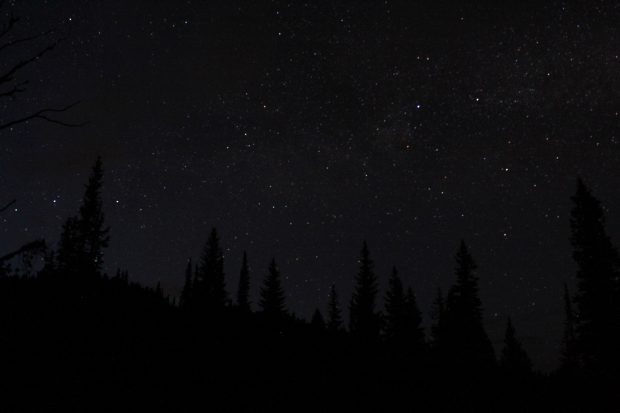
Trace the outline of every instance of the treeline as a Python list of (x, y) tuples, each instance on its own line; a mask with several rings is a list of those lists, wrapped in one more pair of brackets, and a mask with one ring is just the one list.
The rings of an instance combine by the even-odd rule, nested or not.
[(571, 217), (573, 257), (578, 266), (576, 294), (564, 289), (566, 316), (560, 369), (550, 374), (536, 373), (509, 318), (501, 352), (496, 355), (484, 328), (482, 304), (478, 292), (477, 265), (463, 240), (455, 255), (455, 284), (444, 294), (439, 289), (433, 304), (430, 331), (426, 333), (413, 289), (404, 285), (396, 268), (391, 272), (382, 310), (377, 306), (381, 292), (368, 246), (363, 242), (352, 298), (348, 301), (348, 323), (344, 320), (342, 303), (334, 285), (330, 289), (326, 314), (317, 309), (308, 323), (289, 312), (276, 259), (272, 258), (260, 289), (256, 312), (250, 302), (250, 273), (247, 253), (242, 255), (237, 292), (233, 297), (226, 287), (222, 249), (216, 229), (211, 231), (198, 262), (187, 261), (184, 286), (178, 299), (166, 296), (159, 285), (153, 289), (131, 283), (125, 270), (110, 277), (103, 270), (104, 251), (110, 241), (102, 207), (103, 166), (99, 158), (91, 173), (78, 214), (65, 221), (57, 249), (44, 248), (45, 266), (35, 274), (16, 274), (8, 265), (9, 259), (41, 252), (41, 242), (1, 258), (0, 297), (0, 349), (5, 373), (0, 385), (6, 392), (3, 411), (106, 411), (132, 409), (159, 411), (474, 411), (613, 411), (619, 400), (616, 385), (620, 375), (620, 256), (606, 233), (603, 207), (579, 179)]

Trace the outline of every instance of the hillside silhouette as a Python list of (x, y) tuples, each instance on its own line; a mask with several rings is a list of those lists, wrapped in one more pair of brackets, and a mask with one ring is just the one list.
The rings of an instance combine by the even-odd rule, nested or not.
[[(238, 291), (233, 291), (225, 284), (222, 247), (216, 228), (211, 231), (199, 260), (179, 269), (179, 283), (185, 282), (180, 297), (169, 297), (158, 284), (154, 289), (131, 282), (129, 273), (119, 269), (113, 276), (104, 272), (105, 249), (110, 242), (102, 205), (103, 163), (98, 158), (88, 180), (80, 209), (64, 223), (58, 244), (54, 247), (39, 240), (3, 257), (0, 281), (0, 355), (2, 362), (0, 410), (8, 412), (109, 412), (113, 411), (190, 412), (198, 411), (239, 412), (320, 411), (381, 412), (452, 411), (467, 412), (618, 411), (620, 296), (618, 252), (605, 233), (603, 207), (582, 181), (578, 180), (571, 219), (572, 241), (579, 283), (573, 295), (565, 288), (566, 318), (560, 369), (546, 375), (535, 370), (510, 319), (506, 320), (505, 346), (496, 355), (483, 326), (483, 305), (478, 294), (477, 263), (464, 240), (456, 250), (454, 284), (445, 295), (439, 290), (432, 313), (433, 323), (428, 333), (422, 326), (422, 310), (418, 308), (415, 292), (404, 283), (394, 267), (387, 291), (379, 291), (370, 247), (363, 241), (359, 258), (359, 273), (350, 277), (355, 286), (353, 296), (347, 301), (331, 286), (328, 309), (317, 309), (310, 321), (300, 319), (289, 311), (276, 257), (255, 257), (269, 265), (259, 275), (249, 271), (248, 254), (241, 256)], [(44, 255), (46, 265), (39, 271), (17, 271), (10, 263), (33, 254)], [(250, 278), (262, 280), (259, 303), (249, 302)], [(385, 308), (378, 308), (379, 294), (385, 297)], [(343, 320), (343, 310), (348, 304), (350, 320)]]

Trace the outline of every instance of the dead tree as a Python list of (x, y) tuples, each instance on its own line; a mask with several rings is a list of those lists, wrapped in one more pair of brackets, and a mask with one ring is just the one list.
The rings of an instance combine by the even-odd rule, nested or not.
[[(4, 16), (4, 22), (0, 22), (0, 62), (4, 62), (0, 67), (0, 100), (8, 99), (13, 100), (26, 91), (29, 81), (21, 78), (24, 69), (30, 65), (37, 62), (43, 57), (56, 48), (65, 38), (56, 35), (53, 30), (49, 30), (27, 36), (18, 36), (15, 30), (21, 20), (13, 14), (12, 5), (5, 5), (5, 0), (0, 0), (0, 13)], [(79, 102), (75, 102), (70, 104), (56, 107), (43, 108), (35, 110), (20, 116), (9, 117), (5, 114), (0, 114), (0, 131), (28, 121), (37, 119), (67, 127), (75, 127), (82, 126), (86, 122), (78, 123), (68, 122), (58, 118), (59, 114), (66, 112), (76, 106)], [(15, 55), (26, 56), (19, 58), (11, 58)]]

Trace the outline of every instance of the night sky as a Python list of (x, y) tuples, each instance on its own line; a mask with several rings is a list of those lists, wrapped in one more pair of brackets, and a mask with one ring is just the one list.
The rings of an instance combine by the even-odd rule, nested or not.
[[(308, 318), (316, 306), (325, 309), (329, 286), (335, 282), (344, 305), (348, 304), (362, 241), (366, 238), (384, 291), (391, 266), (396, 265), (405, 281), (412, 285), (426, 315), (438, 285), (445, 291), (454, 282), (454, 252), (463, 237), (479, 265), (480, 287), (489, 334), (498, 346), (509, 314), (538, 368), (555, 366), (563, 320), (562, 283), (575, 284), (569, 237), (569, 213), (577, 176), (581, 176), (606, 206), (611, 239), (620, 239), (619, 163), (620, 159), (620, 7), (617, 2), (597, 1), (496, 2), (400, 1), (177, 1), (145, 0), (15, 2), (16, 13), (22, 17), (17, 35), (53, 29), (67, 40), (20, 75), (30, 81), (29, 90), (15, 101), (3, 101), (2, 119), (43, 107), (60, 106), (79, 100), (81, 105), (60, 117), (70, 122), (90, 121), (87, 126), (72, 129), (37, 120), (0, 133), (0, 185), (5, 201), (17, 198), (15, 208), (1, 216), (2, 250), (11, 250), (39, 236), (56, 245), (64, 219), (77, 212), (88, 173), (98, 153), (102, 156), (106, 174), (104, 193), (106, 219), (111, 228), (111, 244), (106, 256), (106, 270), (128, 269), (131, 279), (150, 286), (159, 281), (170, 294), (179, 293), (188, 256), (197, 258), (212, 226), (217, 226), (225, 249), (229, 293), (235, 293), (242, 252), (247, 249), (252, 270), (254, 297), (273, 255), (283, 273), (289, 308)], [(20, 51), (27, 54), (46, 44), (43, 38)]]

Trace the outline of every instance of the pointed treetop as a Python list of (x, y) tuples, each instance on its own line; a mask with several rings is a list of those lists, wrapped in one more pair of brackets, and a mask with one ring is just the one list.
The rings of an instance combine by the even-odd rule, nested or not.
[(260, 301), (259, 303), (264, 313), (272, 315), (281, 315), (285, 314), (285, 295), (281, 285), (281, 276), (274, 257), (273, 257), (269, 266), (268, 274), (260, 291)]
[(350, 305), (350, 330), (359, 336), (363, 336), (370, 338), (377, 336), (379, 328), (379, 322), (378, 315), (375, 311), (376, 300), (378, 292), (378, 284), (376, 276), (374, 272), (374, 264), (370, 256), (369, 250), (366, 242), (364, 240), (361, 252), (359, 271), (355, 279), (356, 283)]
[(328, 319), (327, 328), (331, 331), (339, 331), (342, 327), (342, 319), (341, 310), (336, 290), (335, 284), (332, 284), (330, 291), (329, 297), (328, 308)]
[(396, 339), (402, 336), (407, 328), (405, 325), (405, 294), (403, 286), (396, 267), (393, 267), (389, 280), (389, 284), (388, 289), (385, 294), (385, 319), (386, 323), (385, 328), (385, 334), (388, 339)]
[(196, 299), (197, 304), (206, 308), (216, 309), (224, 307), (227, 302), (228, 295), (226, 290), (224, 268), (224, 258), (216, 228), (212, 228), (209, 236), (202, 253), (201, 260), (197, 273), (197, 278), (195, 284)]
[(516, 336), (515, 330), (510, 317), (509, 316), (507, 323), (500, 364), (503, 369), (510, 374), (515, 375), (526, 375), (532, 373), (532, 363)]

